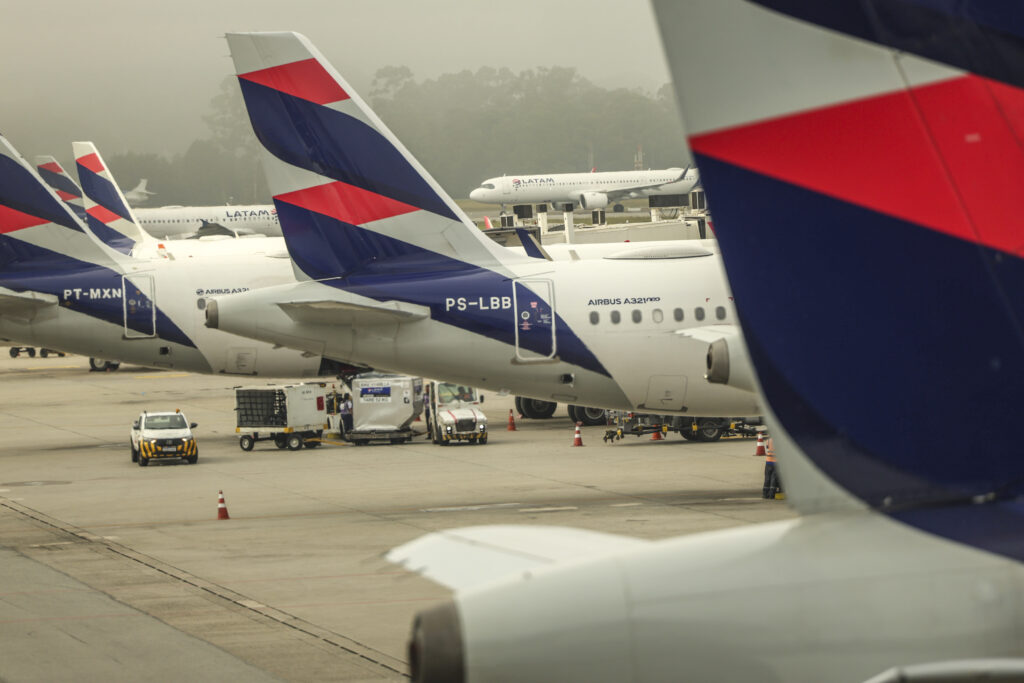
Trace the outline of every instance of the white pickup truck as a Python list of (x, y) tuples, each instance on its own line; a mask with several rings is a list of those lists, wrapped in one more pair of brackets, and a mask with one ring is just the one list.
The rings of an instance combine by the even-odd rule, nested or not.
[(197, 423), (189, 423), (184, 414), (179, 411), (171, 412), (150, 412), (144, 411), (133, 424), (130, 433), (131, 460), (141, 466), (147, 466), (150, 460), (172, 458), (183, 459), (190, 464), (195, 464), (198, 459), (198, 450), (192, 429), (197, 427)]

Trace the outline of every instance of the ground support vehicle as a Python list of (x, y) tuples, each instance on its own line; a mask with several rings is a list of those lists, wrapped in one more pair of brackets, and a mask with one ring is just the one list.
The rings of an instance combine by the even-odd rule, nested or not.
[(416, 432), (411, 425), (423, 411), (423, 378), (373, 372), (361, 374), (351, 380), (353, 406), (352, 410), (353, 428), (342, 435), (346, 440), (357, 445), (377, 443), (403, 443), (409, 441), (422, 432)]
[(454, 441), (461, 441), (473, 444), (487, 444), (488, 432), (487, 416), (478, 407), (483, 401), (474, 388), (449, 383), (432, 381), (427, 383), (427, 421), (428, 433), (433, 443), (441, 445), (448, 445)]
[(148, 466), (150, 461), (161, 459), (182, 459), (191, 464), (196, 464), (198, 460), (198, 449), (192, 430), (198, 426), (196, 423), (189, 423), (184, 414), (177, 410), (173, 412), (152, 412), (144, 411), (132, 425), (130, 432), (131, 461), (143, 467)]
[(729, 418), (716, 418), (710, 417), (696, 418), (674, 415), (641, 414), (624, 411), (608, 411), (614, 424), (605, 433), (603, 440), (607, 443), (622, 439), (626, 435), (640, 436), (657, 432), (678, 432), (684, 439), (703, 442), (714, 442), (725, 436), (756, 437), (763, 420), (759, 417)]
[(328, 426), (326, 399), (330, 390), (324, 382), (310, 382), (297, 384), (257, 387), (244, 387), (236, 389), (236, 431), (239, 435), (239, 445), (242, 450), (251, 451), (257, 441), (272, 440), (279, 449), (299, 450), (303, 447), (314, 448), (321, 445), (320, 438)]

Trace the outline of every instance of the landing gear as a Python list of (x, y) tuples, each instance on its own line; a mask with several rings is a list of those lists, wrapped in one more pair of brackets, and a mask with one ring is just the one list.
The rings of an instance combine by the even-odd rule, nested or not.
[(585, 426), (595, 426), (607, 424), (607, 412), (603, 409), (570, 405), (567, 407), (570, 419), (573, 423), (580, 422)]
[(515, 402), (516, 407), (520, 414), (529, 419), (546, 419), (553, 416), (558, 403), (521, 397), (516, 397)]
[(100, 372), (109, 371), (115, 371), (120, 367), (120, 362), (111, 361), (102, 359), (89, 358), (90, 370)]

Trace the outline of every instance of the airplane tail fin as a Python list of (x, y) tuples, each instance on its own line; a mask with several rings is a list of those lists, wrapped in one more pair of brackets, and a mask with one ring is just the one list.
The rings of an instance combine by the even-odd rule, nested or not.
[(0, 284), (8, 288), (50, 291), (62, 271), (71, 269), (71, 261), (84, 261), (117, 268), (112, 258), (86, 229), (68, 205), (45, 183), (40, 175), (17, 151), (6, 138), (0, 136)]
[(243, 33), (226, 35), (254, 132), (264, 147), (264, 169), (276, 204), (285, 240), (300, 275), (317, 280), (342, 277), (373, 267), (374, 272), (463, 270), (479, 266), (496, 267), (519, 259), (482, 234), (320, 53), (305, 37), (295, 33)]
[(128, 192), (133, 196), (139, 198), (147, 198), (156, 194), (155, 192), (148, 190), (148, 179), (144, 178), (139, 181), (139, 183)]
[(82, 187), (88, 226), (98, 238), (113, 249), (128, 254), (137, 244), (153, 240), (140, 226), (120, 189), (95, 146), (92, 142), (74, 142), (73, 147), (78, 174)]
[[(1014, 500), (1024, 492), (1024, 459), (1017, 458), (1014, 425), (1024, 409), (1024, 240), (1018, 196), (1024, 172), (1024, 62), (1018, 49), (1024, 39), (1016, 4), (983, 3), (956, 3), (789, 0), (700, 0), (684, 3), (655, 0), (655, 8), (675, 83), (690, 145), (701, 173), (750, 355), (775, 422), (780, 467), (790, 498), (800, 510), (843, 505), (843, 497), (938, 534), (1023, 559), (1020, 506)], [(709, 63), (698, 58), (710, 43), (734, 57)], [(760, 210), (765, 202), (788, 207), (780, 214)]]
[(52, 188), (61, 199), (65, 201), (79, 219), (84, 222), (86, 218), (81, 189), (77, 183), (65, 170), (55, 157), (47, 155), (35, 156), (36, 169), (40, 176), (48, 186)]

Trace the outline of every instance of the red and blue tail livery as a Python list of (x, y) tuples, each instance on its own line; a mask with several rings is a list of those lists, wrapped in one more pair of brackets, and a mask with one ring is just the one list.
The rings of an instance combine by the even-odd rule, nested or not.
[(139, 226), (120, 189), (95, 146), (90, 142), (74, 142), (73, 147), (79, 179), (82, 187), (87, 224), (94, 234), (107, 245), (123, 253), (130, 253), (137, 243), (148, 237)]
[[(1017, 199), (1024, 174), (1024, 104), (1021, 12), (1002, 2), (951, 3), (934, 0), (811, 3), (780, 0), (751, 3), (736, 0), (726, 12), (719, 2), (659, 3), (667, 54), (685, 88), (677, 88), (692, 148), (715, 214), (715, 225), (748, 344), (765, 395), (783, 429), (813, 465), (789, 462), (794, 499), (808, 507), (832, 505), (804, 474), (816, 468), (859, 501), (934, 532), (1024, 559), (1024, 545), (998, 531), (1019, 523), (1024, 461), (1013, 456), (1017, 439), (1011, 428), (1024, 407), (1024, 225)], [(679, 41), (705, 41), (700, 34), (729, 36), (716, 46), (727, 54), (758, 52), (758, 59), (715, 59), (703, 64), (682, 58)], [(713, 89), (716, 97), (686, 96)], [(850, 35), (824, 31), (803, 19)]]

